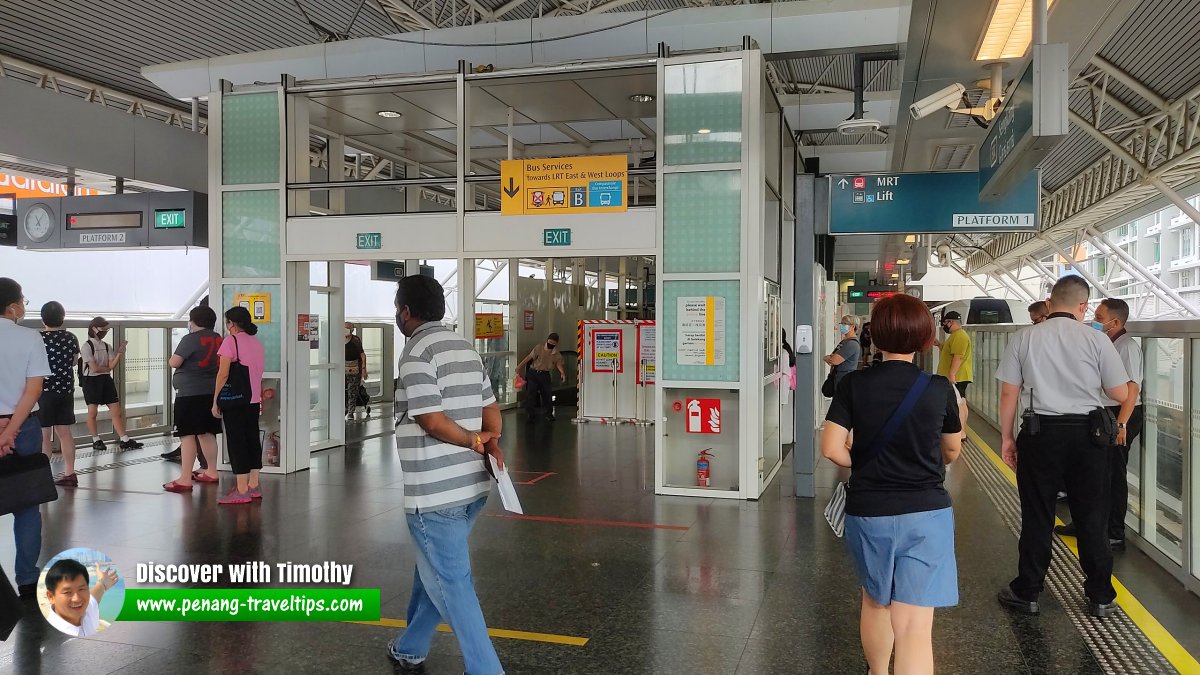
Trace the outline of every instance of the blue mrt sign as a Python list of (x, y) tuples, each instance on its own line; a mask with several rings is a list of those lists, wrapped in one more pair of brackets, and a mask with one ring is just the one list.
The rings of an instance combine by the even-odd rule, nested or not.
[(979, 175), (974, 172), (935, 172), (879, 174), (830, 174), (829, 234), (875, 234), (904, 233), (1034, 231), (1038, 222), (1039, 174), (1032, 170), (1008, 195), (994, 201), (981, 202), (979, 192)]

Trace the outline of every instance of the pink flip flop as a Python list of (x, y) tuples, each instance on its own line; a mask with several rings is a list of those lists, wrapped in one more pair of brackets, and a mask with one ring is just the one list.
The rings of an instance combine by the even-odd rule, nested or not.
[(163, 485), (163, 489), (166, 491), (176, 493), (188, 493), (192, 492), (193, 486), (191, 485), (180, 485), (174, 480)]

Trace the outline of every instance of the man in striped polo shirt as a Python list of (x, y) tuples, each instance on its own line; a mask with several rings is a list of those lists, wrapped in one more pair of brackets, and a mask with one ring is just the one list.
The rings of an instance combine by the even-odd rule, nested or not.
[(451, 626), (463, 654), (466, 670), (471, 675), (499, 675), (504, 672), (488, 634), (470, 570), (468, 536), (491, 491), (491, 479), (485, 463), (491, 454), (504, 466), (498, 442), (502, 417), (480, 357), (469, 342), (440, 323), (445, 314), (444, 288), (433, 278), (413, 275), (400, 280), (395, 300), (398, 327), (407, 339), (399, 362), (395, 409), (397, 418), (396, 439), (403, 474), (405, 507), (408, 526), (417, 550), (417, 562), (405, 631), (388, 643), (388, 656), (406, 672), (422, 672), (436, 626), (443, 620)]

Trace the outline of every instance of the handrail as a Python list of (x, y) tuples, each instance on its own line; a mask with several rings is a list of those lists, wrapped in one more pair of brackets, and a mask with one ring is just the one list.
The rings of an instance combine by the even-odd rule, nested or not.
[[(1135, 337), (1200, 337), (1200, 319), (1179, 320), (1131, 321), (1126, 325), (1126, 329), (1129, 334)], [(977, 332), (1004, 333), (1012, 333), (1030, 324), (986, 324), (974, 325), (968, 324), (963, 327)]]

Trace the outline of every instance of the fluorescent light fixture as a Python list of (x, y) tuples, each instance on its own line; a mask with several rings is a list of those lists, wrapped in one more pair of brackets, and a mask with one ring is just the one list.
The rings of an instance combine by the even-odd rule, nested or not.
[(901, 258), (903, 259), (898, 259), (896, 262), (897, 265), (906, 265), (910, 264), (911, 260), (906, 258)]
[(917, 242), (917, 235), (910, 234), (905, 237), (904, 243), (909, 244), (913, 244)]
[(899, 274), (897, 273), (893, 273), (889, 276), (894, 279), (899, 277)]
[(634, 94), (628, 97), (630, 101), (638, 103), (648, 103), (654, 101), (655, 97), (653, 95), (644, 93)]
[(399, 118), (403, 115), (399, 112), (391, 110), (380, 110), (377, 114), (378, 116), (391, 119), (394, 118)]
[[(992, 10), (975, 56), (975, 61), (996, 61), (1006, 59), (1018, 59), (1024, 56), (1032, 40), (1032, 22), (1033, 0), (995, 0)], [(1053, 6), (1055, 0), (1047, 0), (1048, 12)]]
[(702, 134), (709, 134), (711, 133), (711, 129), (707, 128), (701, 128), (697, 130), (697, 133)]

